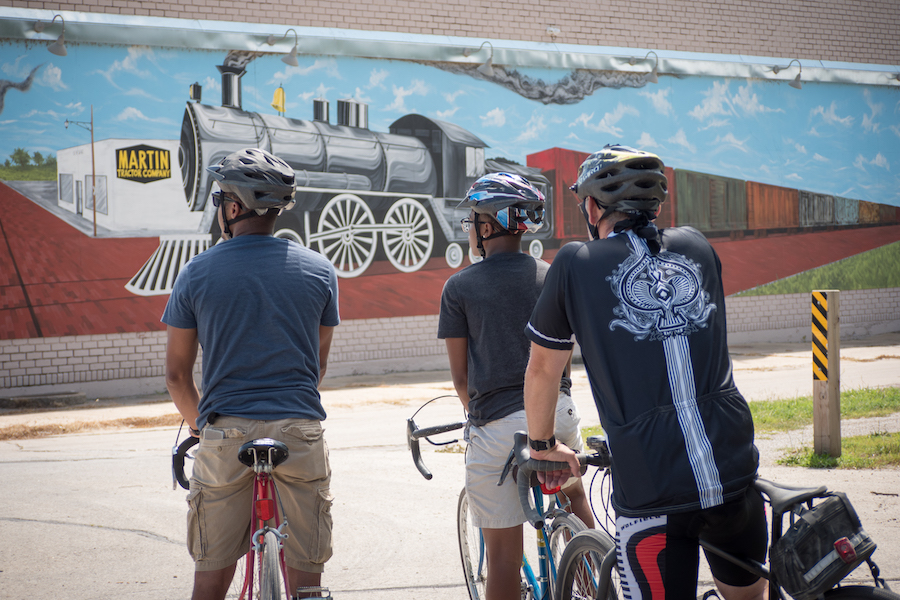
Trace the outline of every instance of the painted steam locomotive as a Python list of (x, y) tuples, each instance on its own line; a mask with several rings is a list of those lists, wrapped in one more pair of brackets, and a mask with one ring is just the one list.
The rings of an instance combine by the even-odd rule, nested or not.
[[(455, 208), (471, 184), (486, 172), (511, 171), (520, 173), (542, 189), (552, 203), (549, 181), (539, 169), (485, 158), (486, 143), (457, 125), (415, 114), (403, 116), (390, 125), (388, 134), (369, 130), (367, 106), (354, 100), (337, 101), (337, 125), (329, 122), (329, 102), (319, 99), (314, 101), (314, 118), (310, 121), (245, 111), (241, 109), (240, 84), (243, 68), (222, 66), (222, 107), (188, 101), (183, 118), (179, 154), (186, 202), (191, 210), (205, 212), (201, 227), (217, 238), (220, 232), (210, 203), (211, 179), (205, 169), (231, 152), (244, 147), (258, 147), (271, 151), (295, 168), (297, 196), (294, 209), (282, 213), (276, 225), (276, 233), (318, 250), (332, 262), (341, 278), (362, 275), (376, 257), (385, 258), (402, 273), (421, 269), (432, 256), (443, 254), (451, 268), (463, 262), (465, 237), (458, 222), (468, 211)], [(530, 236), (529, 251), (536, 256), (543, 254), (543, 242), (552, 236), (553, 227), (548, 225)]]

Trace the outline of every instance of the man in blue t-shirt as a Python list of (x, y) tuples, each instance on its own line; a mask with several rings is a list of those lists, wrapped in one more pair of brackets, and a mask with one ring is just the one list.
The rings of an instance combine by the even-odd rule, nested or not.
[[(294, 205), (294, 172), (287, 163), (263, 150), (246, 149), (233, 153), (208, 170), (221, 188), (211, 195), (224, 241), (193, 258), (179, 273), (162, 319), (167, 326), (166, 383), (175, 405), (200, 443), (190, 483), (188, 523), (188, 548), (195, 562), (194, 599), (224, 599), (238, 559), (249, 550), (253, 472), (238, 461), (237, 451), (246, 441), (267, 437), (286, 443), (290, 457), (273, 472), (289, 529), (284, 548), (289, 586), (300, 598), (321, 597), (321, 575), (331, 554), (331, 473), (320, 421), (326, 417), (317, 387), (325, 372), (334, 329), (339, 323), (337, 278), (333, 266), (321, 255), (289, 240), (272, 237), (279, 212)], [(192, 376), (199, 346), (203, 348), (202, 397)]]

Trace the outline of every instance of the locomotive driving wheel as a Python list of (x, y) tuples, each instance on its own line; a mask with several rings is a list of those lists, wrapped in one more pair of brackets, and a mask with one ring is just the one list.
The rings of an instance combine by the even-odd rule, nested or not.
[(389, 260), (401, 272), (413, 272), (418, 270), (430, 259), (434, 241), (434, 231), (432, 221), (425, 208), (422, 204), (410, 198), (403, 198), (394, 203), (385, 215), (384, 222), (385, 228), (382, 233), (383, 246)]
[(339, 194), (330, 200), (322, 210), (318, 223), (318, 232), (310, 237), (310, 244), (315, 241), (319, 250), (334, 266), (338, 276), (346, 278), (356, 277), (363, 273), (373, 260), (377, 243), (377, 229), (373, 213), (363, 200), (352, 194)]

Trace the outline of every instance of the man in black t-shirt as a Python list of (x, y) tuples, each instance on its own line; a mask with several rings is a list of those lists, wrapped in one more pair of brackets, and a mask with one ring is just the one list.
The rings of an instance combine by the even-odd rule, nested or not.
[[(674, 598), (696, 598), (700, 538), (709, 539), (740, 556), (765, 561), (767, 534), (762, 499), (749, 487), (756, 474), (758, 459), (750, 410), (733, 382), (726, 340), (725, 306), (719, 258), (701, 233), (687, 226), (659, 231), (652, 222), (668, 191), (662, 161), (655, 155), (622, 146), (609, 146), (585, 159), (573, 189), (580, 199), (592, 241), (567, 245), (556, 255), (525, 333), (533, 343), (526, 377), (525, 402), (533, 458), (568, 462), (575, 469), (574, 453), (553, 439), (553, 378), (577, 338), (612, 457), (620, 576), (630, 598), (652, 598), (661, 593)], [(766, 581), (713, 556), (707, 556), (719, 589), (728, 600), (761, 597)], [(543, 475), (550, 485), (570, 475), (568, 470)]]
[[(481, 253), (484, 259), (452, 275), (444, 285), (437, 337), (445, 339), (454, 387), (469, 416), (466, 431), (466, 492), (473, 525), (482, 529), (487, 557), (486, 600), (521, 599), (520, 574), (523, 552), (523, 524), (526, 520), (512, 476), (497, 485), (513, 444), (515, 431), (526, 430), (524, 407), (524, 377), (530, 343), (523, 332), (542, 287), (549, 265), (521, 251), (522, 234), (539, 229), (543, 217), (544, 195), (518, 174), (492, 173), (477, 180), (459, 206), (470, 208), (469, 216), (462, 220), (463, 230), (469, 233), (470, 245)], [(560, 393), (564, 364), (555, 377), (554, 410), (559, 416), (558, 435), (569, 444), (581, 445), (578, 412), (568, 393)], [(593, 524), (589, 505), (579, 478), (564, 483), (562, 491), (571, 499), (572, 510), (589, 525)]]

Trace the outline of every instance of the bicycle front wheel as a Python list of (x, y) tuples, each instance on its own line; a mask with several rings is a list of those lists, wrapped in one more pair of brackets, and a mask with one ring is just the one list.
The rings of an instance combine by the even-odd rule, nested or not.
[(559, 574), (561, 574), (560, 563), (563, 554), (566, 547), (576, 534), (587, 529), (582, 520), (573, 514), (556, 516), (549, 525), (549, 542), (548, 546), (551, 563), (549, 570), (551, 594), (555, 594), (557, 590), (556, 582)]
[(281, 569), (280, 552), (280, 541), (274, 531), (267, 531), (264, 537), (264, 543), (258, 555), (259, 559), (259, 600), (280, 600), (285, 596), (281, 593), (284, 589)]
[(458, 536), (461, 560), (470, 600), (484, 600), (486, 596), (485, 592), (487, 573), (487, 557), (483, 537), (479, 528), (473, 525), (465, 488), (460, 493), (458, 504)]
[(615, 551), (615, 542), (604, 530), (586, 530), (576, 535), (567, 545), (560, 560), (559, 573), (557, 584), (557, 600), (582, 599), (593, 599), (597, 597), (598, 590), (602, 577), (609, 577), (610, 583), (607, 600), (617, 600), (621, 597), (616, 566), (614, 561), (606, 574), (601, 567), (605, 556), (611, 551)]
[(833, 589), (824, 593), (825, 600), (900, 600), (900, 594), (885, 589), (866, 586), (846, 586)]

